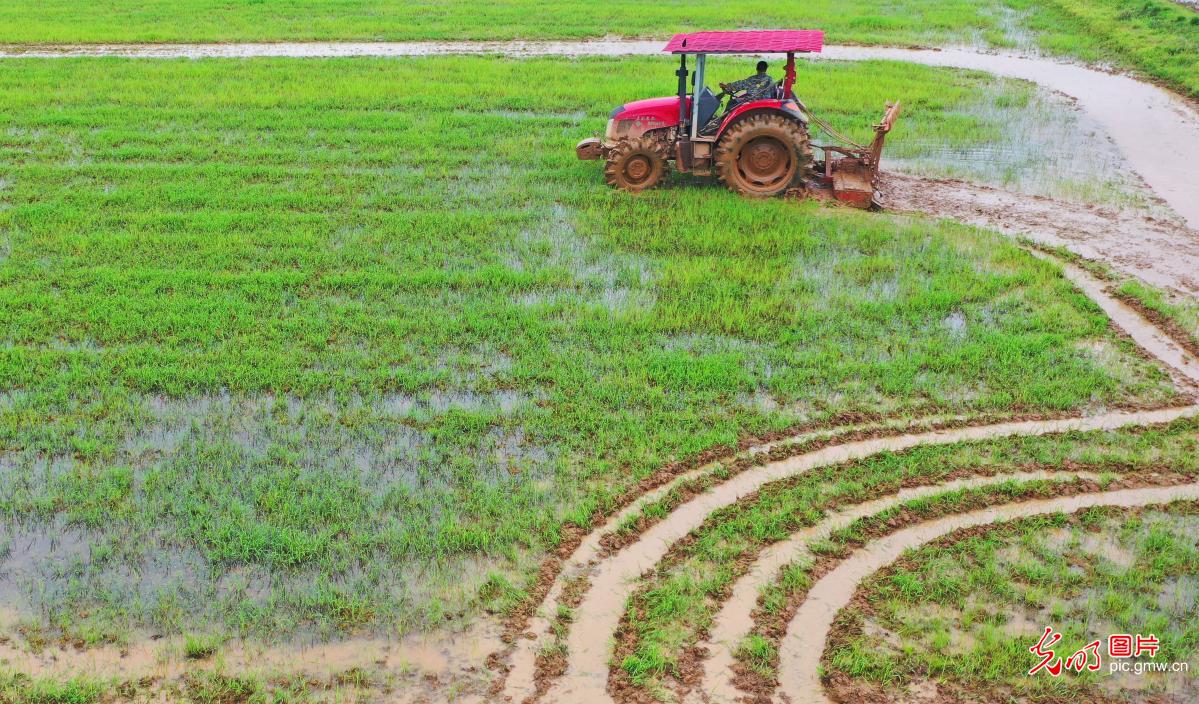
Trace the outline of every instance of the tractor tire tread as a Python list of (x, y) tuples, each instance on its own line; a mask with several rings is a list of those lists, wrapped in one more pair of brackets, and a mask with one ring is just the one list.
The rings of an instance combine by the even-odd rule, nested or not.
[[(718, 179), (732, 190), (743, 195), (766, 197), (779, 195), (811, 178), (813, 174), (813, 154), (808, 130), (798, 120), (778, 114), (760, 113), (743, 117), (725, 130), (717, 142), (714, 159)], [(737, 155), (742, 146), (759, 134), (772, 133), (783, 138), (792, 145), (794, 157), (800, 162), (792, 177), (780, 186), (767, 190), (749, 190), (736, 173)]]
[[(646, 135), (623, 140), (613, 147), (606, 160), (604, 171), (606, 183), (610, 186), (634, 192), (652, 189), (660, 185), (664, 181), (668, 167), (668, 148), (662, 141)], [(650, 158), (652, 168), (650, 177), (643, 183), (631, 184), (622, 172), (624, 162), (635, 154), (644, 154)]]

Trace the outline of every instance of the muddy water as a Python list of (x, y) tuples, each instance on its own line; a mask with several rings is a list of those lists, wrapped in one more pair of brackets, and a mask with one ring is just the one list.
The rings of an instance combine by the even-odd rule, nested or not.
[[(1159, 196), (1188, 221), (1190, 226), (1199, 230), (1199, 201), (1194, 184), (1199, 183), (1199, 111), (1170, 92), (1132, 78), (1049, 59), (961, 49), (921, 50), (881, 47), (831, 46), (812, 58), (847, 60), (883, 59), (979, 70), (999, 75), (1028, 80), (1071, 97), (1112, 137), (1131, 166)], [(121, 56), (145, 58), (238, 58), (251, 57), (424, 56), (442, 54), (496, 54), (512, 56), (558, 55), (583, 56), (660, 55), (661, 40), (616, 40), (568, 41), (357, 43), (275, 43), (239, 44), (0, 46), (0, 57)]]
[(752, 614), (760, 590), (773, 583), (783, 567), (809, 554), (805, 547), (812, 542), (822, 539), (857, 520), (909, 501), (957, 490), (992, 486), (1010, 481), (1055, 480), (1063, 481), (1076, 478), (1098, 479), (1098, 475), (1087, 473), (1038, 471), (961, 479), (944, 483), (904, 489), (893, 495), (855, 505), (831, 514), (818, 524), (802, 530), (762, 552), (749, 571), (735, 583), (731, 595), (713, 621), (708, 642), (699, 644), (712, 653), (704, 668), (703, 697), (692, 697), (690, 701), (712, 704), (731, 704), (746, 695), (733, 685), (734, 653), (739, 643), (753, 628)]
[(819, 666), (831, 625), (837, 613), (849, 603), (862, 580), (895, 560), (906, 550), (918, 547), (956, 530), (1008, 520), (1056, 512), (1071, 512), (1095, 506), (1133, 507), (1165, 503), (1181, 499), (1199, 499), (1199, 483), (1180, 486), (1120, 490), (1004, 505), (926, 522), (884, 537), (859, 550), (816, 583), (788, 626), (788, 634), (781, 643), (778, 669), (781, 695), (796, 704), (825, 703), (829, 701), (824, 694), (819, 675)]
[(65, 45), (0, 45), (0, 58), (27, 57), (38, 58), (117, 56), (136, 58), (243, 58), (266, 57), (318, 58), (363, 56), (401, 57), (465, 54), (517, 56), (543, 56), (547, 55), (584, 56), (656, 55), (661, 52), (663, 42), (659, 40), (584, 40), (579, 41), (490, 41), (412, 42), (305, 42), (186, 44), (99, 44)]
[[(173, 679), (198, 669), (217, 667), (226, 675), (302, 676), (306, 679), (326, 680), (355, 669), (370, 671), (377, 670), (407, 674), (419, 680), (475, 669), (500, 643), (499, 627), (484, 620), (466, 632), (426, 634), (391, 640), (383, 638), (354, 638), (338, 642), (306, 646), (267, 646), (239, 643), (224, 644), (212, 659), (200, 661), (185, 659), (180, 639), (141, 639), (126, 647), (107, 645), (82, 649), (52, 645), (33, 652), (12, 640), (0, 641), (0, 659), (9, 668), (35, 677), (63, 679), (81, 675), (128, 680), (147, 678)], [(22, 616), (16, 612), (0, 612), (0, 624), (11, 627), (18, 625)]]
[(1028, 196), (957, 180), (924, 178), (888, 173), (883, 178), (884, 205), (888, 210), (924, 213), (1027, 237), (1043, 244), (1064, 247), (1085, 258), (1106, 262), (1117, 270), (1156, 285), (1199, 298), (1199, 231), (1137, 212), (1065, 202), (1040, 196)]
[(606, 691), (610, 638), (615, 629), (638, 576), (661, 560), (671, 545), (699, 526), (711, 512), (729, 505), (769, 483), (797, 475), (815, 468), (863, 458), (886, 451), (899, 451), (918, 446), (1078, 431), (1113, 429), (1134, 425), (1157, 424), (1199, 414), (1199, 405), (1180, 408), (1047, 421), (1016, 422), (866, 440), (828, 447), (749, 470), (680, 506), (664, 520), (644, 533), (639, 541), (597, 566), (591, 576), (591, 587), (575, 612), (575, 620), (569, 632), (567, 672), (547, 697), (547, 701), (610, 702), (611, 698)]

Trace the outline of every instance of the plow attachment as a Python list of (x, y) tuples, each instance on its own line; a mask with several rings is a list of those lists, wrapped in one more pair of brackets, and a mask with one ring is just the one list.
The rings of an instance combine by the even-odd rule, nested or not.
[[(888, 104), (882, 119), (874, 127), (875, 136), (869, 146), (862, 146), (843, 138), (841, 140), (852, 146), (815, 145), (824, 152), (824, 162), (817, 162), (817, 171), (811, 191), (812, 195), (834, 198), (851, 206), (865, 209), (877, 204), (875, 200), (877, 176), (885, 139), (898, 117), (901, 106), (899, 102)], [(837, 132), (817, 118), (811, 118), (833, 137), (842, 137)]]

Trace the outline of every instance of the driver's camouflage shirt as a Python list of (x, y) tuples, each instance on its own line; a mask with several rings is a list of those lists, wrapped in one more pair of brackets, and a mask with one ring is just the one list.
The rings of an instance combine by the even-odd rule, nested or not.
[(747, 78), (728, 84), (729, 92), (733, 94), (743, 90), (746, 91), (745, 99), (761, 99), (767, 97), (775, 84), (768, 74), (764, 73), (757, 73)]
[(714, 133), (728, 113), (735, 106), (751, 101), (769, 97), (775, 84), (767, 73), (757, 73), (745, 79), (727, 84), (727, 91), (730, 95), (745, 90), (744, 95), (734, 98), (730, 98), (723, 113), (719, 112), (713, 114), (707, 123), (700, 128), (699, 133), (704, 134), (710, 134)]

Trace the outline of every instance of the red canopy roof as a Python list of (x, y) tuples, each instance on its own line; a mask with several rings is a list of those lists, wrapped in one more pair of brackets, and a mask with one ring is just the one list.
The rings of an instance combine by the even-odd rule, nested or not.
[(753, 31), (707, 31), (675, 35), (662, 51), (674, 53), (766, 53), (820, 52), (823, 44), (823, 30), (755, 30)]

